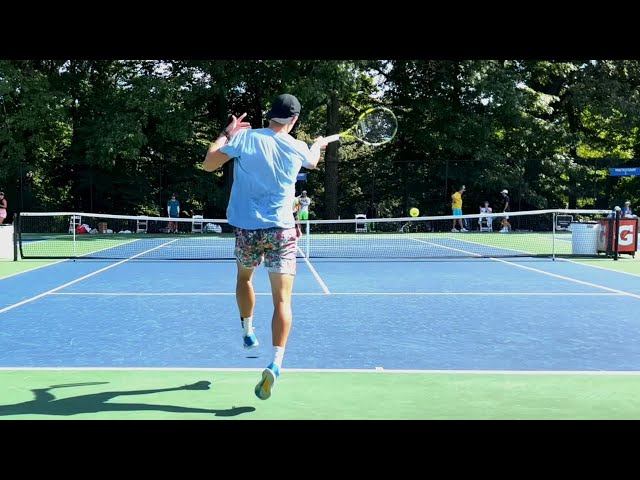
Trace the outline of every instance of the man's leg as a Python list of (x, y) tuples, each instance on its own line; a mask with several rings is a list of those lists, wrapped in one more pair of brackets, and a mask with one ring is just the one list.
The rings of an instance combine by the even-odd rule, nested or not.
[[(301, 221), (307, 221), (308, 219), (308, 212), (306, 211), (300, 211), (298, 215), (298, 219)], [(302, 226), (301, 228), (300, 225), (296, 225), (296, 229), (298, 238), (302, 236), (303, 232)], [(306, 231), (306, 227), (304, 230)]]
[(295, 228), (274, 231), (270, 238), (269, 242), (274, 248), (265, 254), (265, 265), (268, 269), (274, 309), (272, 319), (272, 332), (273, 360), (263, 372), (261, 381), (256, 385), (255, 392), (259, 399), (266, 400), (271, 396), (271, 391), (276, 380), (280, 375), (286, 346), (292, 323), (292, 313), (291, 300), (296, 270), (296, 260), (297, 238)]
[(246, 268), (237, 260), (237, 273), (236, 296), (237, 303), (240, 315), (243, 318), (253, 317), (253, 315), (255, 304), (255, 295), (252, 283), (252, 279), (255, 269), (251, 268)]
[(257, 246), (258, 232), (236, 229), (236, 235), (235, 252), (237, 265), (236, 299), (243, 329), (243, 342), (244, 348), (251, 349), (260, 345), (255, 335), (253, 325), (253, 314), (255, 306), (255, 294), (252, 282), (253, 275), (255, 268), (261, 264), (262, 260), (262, 256), (258, 250)]
[(255, 335), (253, 325), (253, 314), (255, 306), (255, 294), (252, 282), (253, 275), (255, 268), (246, 268), (237, 260), (237, 272), (236, 295), (236, 299), (241, 319), (241, 323), (243, 330), (243, 336), (244, 348), (251, 349), (260, 345)]
[[(272, 318), (272, 343), (274, 347), (285, 347), (291, 329), (292, 319), (292, 314), (291, 299), (295, 276), (291, 274), (283, 273), (270, 272), (269, 277), (271, 285), (274, 310)], [(277, 363), (280, 368), (283, 360), (280, 358)]]
[(261, 380), (255, 387), (255, 393), (258, 398), (265, 400), (269, 398), (276, 380), (279, 377), (282, 366), (287, 341), (291, 328), (292, 320), (291, 296), (295, 277), (293, 274), (269, 272), (274, 310), (272, 320), (272, 332), (273, 360), (263, 372)]

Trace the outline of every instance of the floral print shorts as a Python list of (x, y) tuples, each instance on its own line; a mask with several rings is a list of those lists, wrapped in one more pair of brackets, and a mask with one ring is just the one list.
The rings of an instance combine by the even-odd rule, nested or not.
[(264, 261), (266, 269), (271, 272), (296, 274), (296, 255), (298, 234), (296, 228), (285, 229), (281, 228), (275, 228), (255, 230), (248, 230), (236, 228), (235, 233), (236, 237), (235, 252), (236, 257), (244, 268), (256, 268)]

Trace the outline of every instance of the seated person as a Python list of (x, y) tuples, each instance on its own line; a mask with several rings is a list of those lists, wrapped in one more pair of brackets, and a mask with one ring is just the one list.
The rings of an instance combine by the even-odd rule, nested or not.
[(624, 218), (637, 218), (637, 216), (633, 214), (633, 212), (630, 206), (631, 201), (627, 200), (624, 205), (624, 206), (621, 210), (621, 217)]
[[(491, 231), (492, 229), (493, 216), (487, 216), (485, 217), (480, 217), (479, 220), (480, 227), (482, 228), (482, 224), (483, 220), (486, 220), (487, 224), (487, 226)], [(484, 207), (480, 206), (480, 213), (483, 214), (488, 214), (492, 213), (492, 209), (489, 205), (489, 201), (485, 201), (484, 203)]]

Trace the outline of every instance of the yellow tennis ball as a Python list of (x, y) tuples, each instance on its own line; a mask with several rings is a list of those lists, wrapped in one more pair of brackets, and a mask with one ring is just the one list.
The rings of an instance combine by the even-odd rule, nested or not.
[(420, 212), (419, 212), (418, 208), (412, 207), (409, 212), (411, 217), (416, 217), (418, 216)]

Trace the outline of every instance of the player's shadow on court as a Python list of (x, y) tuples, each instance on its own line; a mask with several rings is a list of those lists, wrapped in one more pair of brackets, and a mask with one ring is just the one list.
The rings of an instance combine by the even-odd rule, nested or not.
[(105, 384), (109, 382), (92, 382), (55, 385), (45, 388), (31, 390), (35, 396), (33, 400), (7, 405), (0, 405), (0, 416), (33, 414), (44, 415), (70, 416), (84, 413), (138, 411), (159, 411), (177, 413), (203, 413), (223, 417), (231, 417), (254, 411), (255, 407), (235, 407), (228, 409), (210, 409), (186, 407), (174, 405), (168, 405), (137, 403), (110, 403), (109, 400), (119, 397), (142, 395), (189, 390), (210, 390), (210, 381), (201, 381), (192, 384), (175, 387), (142, 390), (116, 391), (101, 392), (58, 399), (49, 391), (60, 388)]

